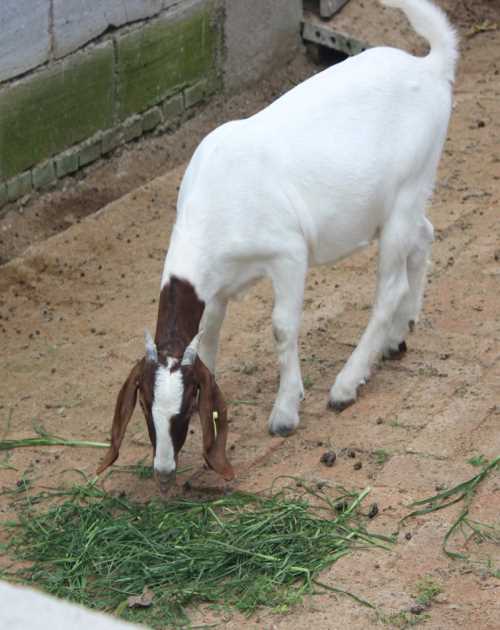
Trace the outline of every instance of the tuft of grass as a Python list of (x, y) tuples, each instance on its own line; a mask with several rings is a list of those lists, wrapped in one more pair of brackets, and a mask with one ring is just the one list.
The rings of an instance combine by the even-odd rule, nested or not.
[(416, 583), (416, 594), (415, 601), (422, 606), (426, 608), (430, 607), (436, 596), (442, 593), (442, 586), (430, 576), (425, 576)]
[(37, 437), (18, 439), (4, 439), (0, 440), (0, 451), (24, 447), (43, 446), (54, 446), (59, 445), (75, 447), (85, 447), (108, 448), (110, 443), (104, 443), (92, 441), (69, 439), (54, 435), (48, 433), (41, 424), (33, 423), (33, 427)]
[(306, 391), (311, 389), (314, 385), (314, 381), (311, 376), (306, 375), (303, 379), (303, 386)]
[(397, 418), (388, 423), (390, 427), (395, 428), (407, 428), (402, 423), (401, 424)]
[(376, 464), (381, 465), (385, 464), (385, 463), (390, 457), (390, 453), (384, 449), (378, 449), (374, 451), (373, 450), (373, 454)]
[(483, 454), (479, 454), (477, 455), (472, 457), (468, 460), (467, 460), (470, 465), (477, 467), (481, 467), (488, 464), (488, 460)]
[(132, 474), (136, 476), (140, 479), (149, 479), (153, 477), (154, 471), (152, 466), (146, 464), (146, 458), (143, 458), (135, 464), (130, 465), (126, 466), (115, 465), (111, 471), (110, 470), (111, 474), (122, 473), (128, 473)]
[(244, 363), (242, 367), (240, 368), (240, 372), (245, 375), (252, 375), (256, 373), (257, 373), (258, 369), (259, 369), (257, 365), (258, 364), (250, 363)]
[(107, 448), (109, 447), (109, 443), (105, 443), (90, 441), (68, 439), (52, 435), (48, 435), (44, 437), (37, 437), (20, 439), (0, 440), (0, 451), (24, 447), (51, 446), (58, 446), (58, 445), (74, 447), (84, 447)]
[[(13, 560), (22, 561), (24, 567), (6, 577), (37, 586), (55, 595), (94, 608), (112, 611), (135, 620), (142, 620), (156, 627), (188, 622), (186, 606), (200, 602), (207, 602), (235, 608), (247, 615), (262, 606), (280, 610), (293, 605), (309, 593), (328, 590), (349, 595), (367, 605), (371, 605), (346, 591), (318, 581), (319, 573), (359, 547), (387, 547), (392, 538), (368, 533), (359, 508), (370, 489), (357, 493), (347, 493), (335, 498), (310, 488), (303, 481), (300, 486), (272, 492), (266, 496), (238, 493), (207, 501), (176, 499), (166, 503), (155, 499), (142, 505), (122, 496), (112, 496), (99, 489), (92, 483), (55, 494), (67, 496), (65, 501), (42, 512), (29, 509), (20, 513), (8, 550)], [(153, 608), (147, 611), (135, 612), (127, 610), (127, 597), (142, 593), (145, 586), (155, 593)], [(349, 503), (340, 513), (334, 508), (339, 498)]]
[[(108, 474), (111, 475), (124, 473), (136, 475), (139, 479), (151, 479), (154, 475), (154, 471), (153, 466), (145, 463), (147, 458), (143, 458), (135, 464), (127, 465), (117, 465), (115, 464)], [(183, 467), (181, 468), (177, 468), (177, 474), (182, 474), (191, 470), (193, 467)]]
[(259, 405), (257, 400), (243, 400), (233, 399), (235, 400), (230, 400), (228, 404), (238, 406), (242, 405), (255, 406)]
[(461, 530), (465, 537), (466, 543), (472, 536), (476, 541), (487, 540), (500, 544), (500, 531), (498, 527), (481, 523), (469, 518), (470, 508), (478, 487), (496, 468), (500, 467), (500, 455), (483, 467), (480, 473), (468, 480), (435, 495), (412, 503), (411, 507), (419, 507), (401, 519), (401, 523), (412, 517), (428, 514), (448, 507), (463, 501), (463, 507), (458, 517), (447, 531), (443, 541), (443, 550), (450, 557), (458, 559), (467, 559), (466, 554), (450, 551), (447, 547), (448, 541), (456, 531)]
[(378, 620), (382, 623), (401, 630), (405, 630), (408, 628), (424, 623), (430, 619), (430, 615), (427, 613), (423, 613), (416, 615), (407, 611), (401, 611), (401, 612), (390, 614), (378, 614)]

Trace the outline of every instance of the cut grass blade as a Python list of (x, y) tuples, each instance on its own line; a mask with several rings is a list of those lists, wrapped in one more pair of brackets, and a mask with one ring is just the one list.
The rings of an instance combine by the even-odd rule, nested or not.
[[(30, 509), (21, 512), (8, 550), (13, 559), (31, 563), (7, 577), (26, 581), (59, 596), (91, 607), (119, 612), (130, 619), (141, 620), (158, 627), (187, 622), (186, 607), (202, 601), (233, 607), (247, 615), (260, 607), (285, 608), (301, 600), (304, 595), (317, 592), (318, 587), (352, 597), (366, 605), (371, 605), (347, 591), (318, 581), (319, 573), (355, 549), (380, 546), (390, 538), (370, 534), (364, 527), (365, 520), (359, 509), (369, 490), (350, 494), (349, 508), (340, 512), (335, 507), (335, 500), (302, 483), (300, 490), (287, 488), (266, 496), (238, 493), (207, 501), (176, 499), (167, 503), (154, 500), (143, 505), (123, 497), (111, 496), (92, 484), (74, 487), (63, 502), (43, 513)], [(155, 593), (154, 605), (145, 612), (129, 611), (124, 603), (129, 596), (142, 593), (145, 586)], [(315, 499), (322, 509), (306, 500), (306, 496)]]
[[(466, 555), (461, 553), (450, 551), (447, 547), (448, 541), (457, 529), (465, 527), (470, 529), (474, 534), (479, 535), (478, 523), (468, 518), (470, 507), (478, 486), (496, 467), (500, 465), (500, 455), (483, 467), (480, 473), (468, 480), (459, 484), (451, 489), (446, 490), (428, 498), (413, 502), (410, 507), (419, 506), (424, 506), (411, 512), (402, 519), (401, 524), (410, 518), (427, 514), (446, 508), (462, 501), (464, 502), (463, 508), (458, 517), (448, 530), (443, 540), (443, 550), (450, 557), (460, 559), (467, 559)], [(482, 534), (485, 538), (485, 529)]]
[(58, 436), (48, 435), (30, 438), (5, 440), (0, 440), (0, 451), (2, 451), (25, 447), (48, 446), (59, 446), (82, 447), (109, 448), (109, 443), (96, 442), (92, 441), (67, 439)]

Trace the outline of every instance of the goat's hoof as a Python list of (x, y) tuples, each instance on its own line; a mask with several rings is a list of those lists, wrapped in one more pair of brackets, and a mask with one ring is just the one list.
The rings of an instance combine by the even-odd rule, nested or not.
[(355, 398), (344, 401), (338, 401), (330, 399), (327, 404), (327, 408), (336, 412), (336, 413), (340, 413), (350, 406), (355, 402)]
[(272, 413), (268, 424), (269, 432), (272, 435), (283, 437), (287, 437), (294, 433), (299, 423), (299, 419), (298, 415), (291, 414), (279, 409), (274, 409)]
[(397, 349), (390, 348), (385, 351), (383, 355), (384, 360), (400, 360), (404, 356), (407, 351), (407, 345), (405, 341), (402, 341), (399, 345)]
[(280, 426), (273, 428), (269, 427), (269, 432), (272, 436), (276, 436), (285, 438), (290, 436), (291, 435), (295, 432), (295, 427), (288, 426), (284, 425), (280, 425)]

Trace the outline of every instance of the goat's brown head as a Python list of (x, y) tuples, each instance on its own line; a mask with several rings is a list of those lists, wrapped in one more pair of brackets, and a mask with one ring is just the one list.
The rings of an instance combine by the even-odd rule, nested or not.
[(146, 333), (146, 356), (135, 364), (120, 391), (116, 403), (111, 434), (111, 445), (97, 471), (98, 475), (116, 461), (125, 432), (138, 396), (146, 421), (154, 453), (154, 471), (162, 492), (166, 491), (175, 479), (178, 455), (186, 439), (190, 419), (196, 409), (199, 413), (203, 435), (203, 455), (208, 465), (227, 480), (234, 478), (233, 469), (226, 456), (225, 450), (228, 430), (226, 404), (214, 377), (198, 356), (199, 334), (190, 342), (182, 357), (170, 357), (158, 351), (151, 336)]

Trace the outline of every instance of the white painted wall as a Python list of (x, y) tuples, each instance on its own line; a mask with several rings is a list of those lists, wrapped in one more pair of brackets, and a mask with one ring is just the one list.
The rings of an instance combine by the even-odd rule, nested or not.
[(17, 76), (47, 61), (50, 53), (49, 16), (50, 0), (0, 0), (0, 81)]
[(180, 4), (184, 0), (0, 0), (0, 82), (14, 78), (51, 60), (61, 58), (83, 46), (106, 31), (107, 27), (119, 27), (143, 19), (149, 18), (176, 4)]
[(118, 27), (131, 22), (150, 17), (159, 13), (166, 5), (174, 3), (163, 0), (106, 0), (102, 1), (90, 0), (53, 0), (53, 17), (54, 51), (55, 57), (58, 58), (70, 53), (101, 34), (109, 27)]

